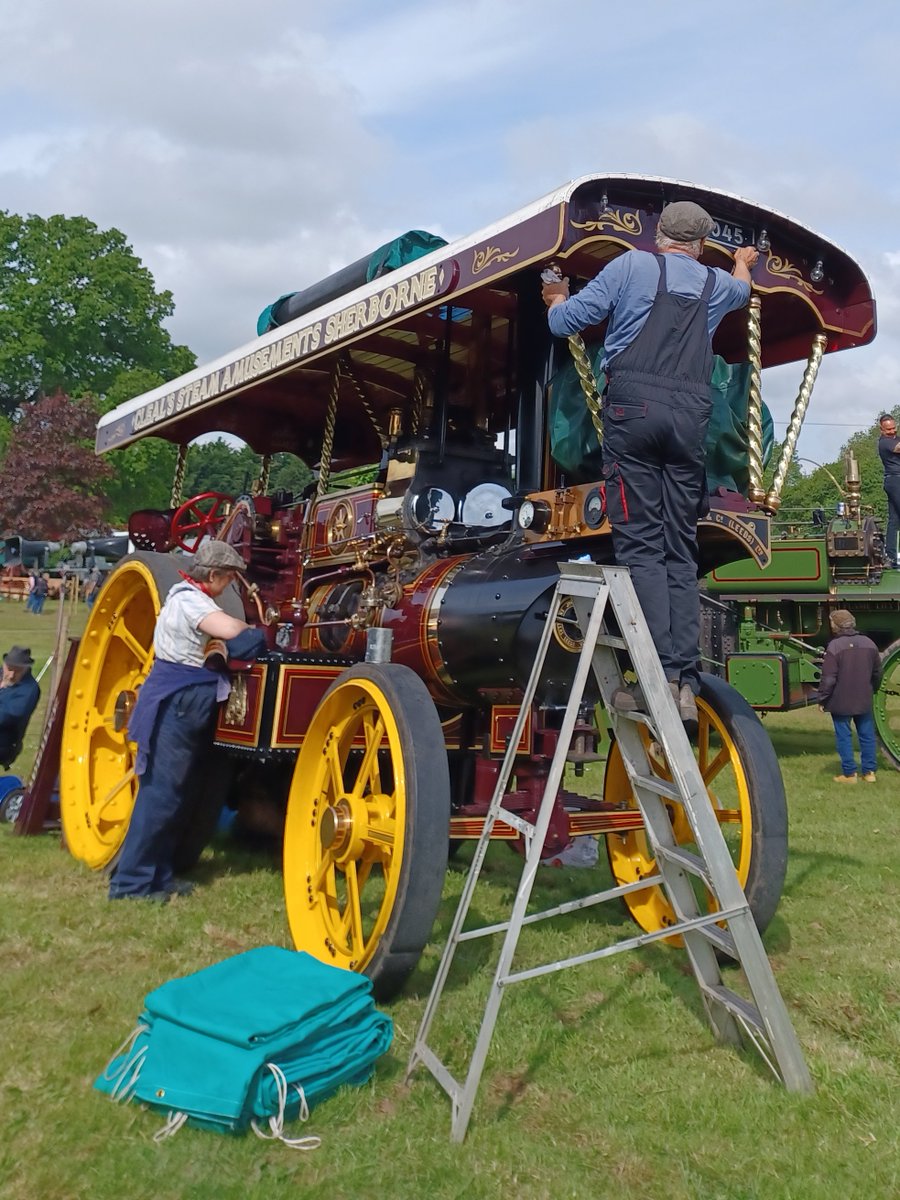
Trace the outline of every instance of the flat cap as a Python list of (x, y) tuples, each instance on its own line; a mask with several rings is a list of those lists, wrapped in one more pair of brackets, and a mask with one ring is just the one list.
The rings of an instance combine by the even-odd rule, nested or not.
[(678, 201), (667, 205), (662, 211), (658, 224), (658, 229), (662, 234), (676, 242), (688, 243), (708, 237), (714, 226), (714, 221), (702, 207), (692, 201)]
[(240, 554), (232, 546), (225, 542), (217, 540), (208, 540), (201, 544), (194, 557), (194, 565), (209, 569), (232, 570), (245, 570), (246, 565)]
[(34, 663), (30, 649), (15, 645), (3, 657), (3, 664), (11, 668), (30, 668)]

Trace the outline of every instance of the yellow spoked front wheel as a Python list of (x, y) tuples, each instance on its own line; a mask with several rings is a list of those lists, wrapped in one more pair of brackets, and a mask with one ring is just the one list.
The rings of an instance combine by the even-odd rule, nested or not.
[[(702, 776), (759, 931), (765, 930), (777, 907), (783, 886), (787, 860), (787, 809), (782, 778), (774, 750), (759, 718), (739, 693), (721, 679), (704, 674), (698, 704), (699, 726), (695, 749)], [(617, 884), (634, 883), (655, 873), (656, 862), (644, 830), (607, 835), (607, 852), (613, 876)], [(627, 894), (624, 900), (633, 918), (645, 931), (654, 931), (676, 922), (675, 914), (663, 890), (656, 885)], [(620, 753), (613, 744), (604, 778), (604, 800), (637, 807)], [(694, 849), (692, 832), (681, 804), (666, 803), (677, 843)], [(669, 768), (661, 752), (651, 747), (650, 760), (655, 773), (669, 780)], [(707, 892), (701, 901), (712, 909), (714, 901)]]
[(443, 735), (437, 711), (422, 681), (408, 668), (394, 664), (359, 664), (336, 679), (315, 711), (298, 758), (289, 794), (284, 843), (284, 883), (288, 919), (295, 946), (328, 963), (368, 974), (381, 1000), (397, 992), (415, 966), (428, 939), (439, 906), (447, 860), (450, 801), (449, 775)]
[(117, 853), (129, 824), (137, 787), (133, 772), (133, 746), (126, 737), (127, 719), (137, 691), (152, 666), (154, 628), (163, 598), (179, 577), (177, 561), (166, 554), (136, 554), (116, 567), (97, 596), (80, 642), (67, 702), (60, 760), (60, 811), (66, 843), (72, 855), (96, 870), (107, 866)]

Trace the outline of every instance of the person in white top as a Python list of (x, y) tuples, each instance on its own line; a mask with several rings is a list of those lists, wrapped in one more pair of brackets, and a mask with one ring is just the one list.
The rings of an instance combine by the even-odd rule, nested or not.
[(241, 640), (240, 658), (251, 659), (266, 651), (265, 634), (223, 611), (216, 602), (245, 564), (236, 550), (222, 541), (212, 541), (202, 544), (182, 581), (170, 589), (158, 619), (154, 637), (155, 662), (142, 688), (129, 723), (129, 738), (137, 743), (135, 773), (141, 781), (120, 856), (110, 878), (109, 899), (141, 898), (165, 901), (173, 894), (188, 895), (193, 885), (175, 878), (174, 861), (181, 829), (189, 818), (201, 767), (211, 745), (218, 705), (229, 693), (228, 677), (205, 668), (203, 659), (210, 639)]

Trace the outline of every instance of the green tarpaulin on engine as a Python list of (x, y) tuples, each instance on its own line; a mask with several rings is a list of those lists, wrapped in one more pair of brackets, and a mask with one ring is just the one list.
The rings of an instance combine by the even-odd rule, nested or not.
[[(343, 282), (342, 290), (351, 290), (400, 267), (406, 265), (447, 244), (445, 239), (422, 230), (411, 230), (381, 246), (365, 259), (351, 265), (338, 274), (346, 277)], [(261, 335), (279, 326), (284, 319), (280, 311), (283, 303), (299, 293), (294, 291), (284, 294), (262, 311), (257, 320), (257, 334)]]
[[(748, 363), (728, 364), (720, 356), (714, 356), (714, 368), (711, 382), (712, 408), (706, 442), (706, 466), (709, 491), (714, 492), (720, 487), (746, 496), (749, 482), (746, 417), (750, 367)], [(549, 426), (551, 455), (572, 483), (602, 479), (602, 455), (598, 439), (573, 361), (570, 357), (551, 381), (549, 391)], [(767, 463), (771, 455), (774, 438), (774, 426), (767, 406), (762, 404), (763, 462)], [(599, 393), (605, 387), (606, 377), (599, 367), (603, 357), (603, 345), (587, 347)]]
[(367, 283), (388, 272), (410, 263), (447, 244), (445, 239), (422, 230), (411, 230), (380, 247), (371, 255), (367, 269)]

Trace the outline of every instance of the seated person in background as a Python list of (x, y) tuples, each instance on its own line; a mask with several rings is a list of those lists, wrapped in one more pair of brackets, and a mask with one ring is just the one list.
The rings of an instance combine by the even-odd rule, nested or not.
[(40, 689), (31, 672), (33, 660), (29, 649), (14, 645), (3, 658), (2, 675), (0, 682), (0, 764), (8, 768), (20, 752), (26, 728), (40, 697)]

